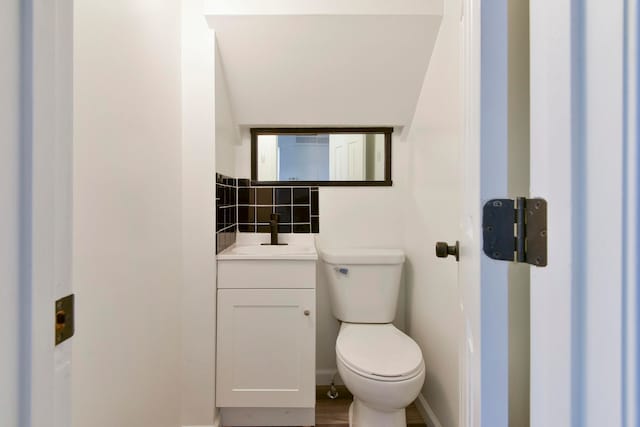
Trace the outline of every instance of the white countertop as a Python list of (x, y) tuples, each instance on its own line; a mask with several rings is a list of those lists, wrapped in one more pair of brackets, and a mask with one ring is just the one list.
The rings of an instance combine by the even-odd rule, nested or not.
[(250, 260), (318, 260), (318, 255), (315, 243), (315, 239), (313, 234), (283, 234), (279, 235), (279, 243), (288, 243), (284, 245), (273, 246), (261, 244), (270, 242), (270, 235), (265, 233), (238, 233), (236, 243), (223, 251), (217, 255), (217, 261)]

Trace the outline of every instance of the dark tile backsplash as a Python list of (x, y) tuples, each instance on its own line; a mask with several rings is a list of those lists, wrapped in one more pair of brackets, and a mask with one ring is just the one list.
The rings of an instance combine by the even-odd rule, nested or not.
[(271, 213), (278, 213), (280, 217), (279, 233), (319, 233), (319, 206), (318, 187), (250, 187), (250, 180), (238, 179), (238, 212), (237, 223), (239, 232), (251, 232), (266, 233), (270, 232), (269, 223)]
[(216, 174), (216, 207), (217, 211), (216, 226), (216, 254), (234, 244), (236, 240), (236, 236), (238, 209), (237, 200), (238, 195), (237, 188), (237, 180), (220, 174)]
[(216, 254), (236, 243), (236, 232), (261, 233), (270, 233), (269, 223), (271, 213), (280, 213), (279, 233), (319, 233), (319, 192), (318, 187), (251, 187), (249, 179), (236, 179), (216, 173), (216, 207), (217, 211)]

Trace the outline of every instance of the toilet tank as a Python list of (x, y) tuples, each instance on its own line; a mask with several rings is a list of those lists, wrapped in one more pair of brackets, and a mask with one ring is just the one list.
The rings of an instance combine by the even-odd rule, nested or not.
[(401, 280), (402, 269), (405, 257), (401, 250), (393, 249), (325, 249), (320, 251), (324, 269), (328, 282), (333, 315), (339, 320), (352, 323), (391, 323), (395, 317)]

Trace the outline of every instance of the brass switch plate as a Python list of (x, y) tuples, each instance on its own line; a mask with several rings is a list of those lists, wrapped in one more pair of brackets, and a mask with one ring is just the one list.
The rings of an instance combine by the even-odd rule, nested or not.
[(55, 326), (55, 345), (58, 345), (70, 338), (74, 335), (74, 294), (72, 294), (55, 301), (55, 316), (54, 320)]

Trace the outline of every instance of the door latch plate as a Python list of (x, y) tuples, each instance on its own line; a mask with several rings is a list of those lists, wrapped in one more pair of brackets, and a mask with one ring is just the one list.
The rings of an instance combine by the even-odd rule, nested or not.
[(75, 331), (74, 322), (74, 295), (72, 294), (55, 301), (55, 344), (56, 346), (67, 340), (73, 336)]

